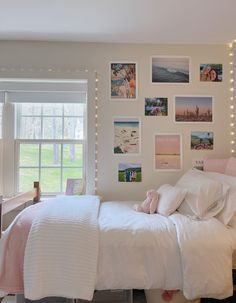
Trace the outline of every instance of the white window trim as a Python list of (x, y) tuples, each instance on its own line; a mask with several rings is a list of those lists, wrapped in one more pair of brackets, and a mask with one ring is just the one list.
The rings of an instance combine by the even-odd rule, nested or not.
[[(93, 72), (80, 72), (76, 74), (76, 79), (67, 79), (68, 82), (74, 81), (76, 83), (81, 79), (85, 79), (87, 82), (87, 112), (85, 112), (86, 121), (84, 123), (84, 163), (85, 189), (87, 194), (95, 194), (95, 120), (95, 76)], [(17, 175), (15, 172), (17, 165), (15, 149), (14, 128), (14, 111), (14, 107), (9, 103), (4, 106), (3, 124), (6, 121), (12, 125), (7, 134), (3, 128), (3, 134), (4, 144), (2, 150), (2, 154), (4, 154), (4, 161), (2, 160), (2, 166), (3, 168), (0, 173), (4, 175), (2, 182), (4, 190), (3, 194), (6, 196), (11, 196), (16, 193), (17, 183), (16, 177)], [(19, 83), (28, 81), (28, 79), (0, 79), (0, 91), (20, 90), (13, 86), (20, 85)], [(57, 80), (49, 79), (52, 83), (59, 81)], [(47, 79), (41, 79), (43, 83), (49, 80)], [(1, 182), (1, 175), (0, 180)]]

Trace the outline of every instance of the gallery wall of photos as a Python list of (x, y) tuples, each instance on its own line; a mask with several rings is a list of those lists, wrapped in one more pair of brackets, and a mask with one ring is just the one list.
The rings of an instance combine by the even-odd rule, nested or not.
[[(146, 117), (152, 119), (166, 118), (170, 115), (169, 107), (172, 105), (168, 97), (163, 95), (158, 95), (158, 86), (165, 84), (168, 90), (168, 85), (176, 84), (181, 86), (183, 94), (173, 95), (173, 120), (176, 124), (181, 124), (185, 127), (190, 130), (190, 143), (189, 150), (198, 151), (214, 151), (214, 133), (209, 126), (214, 122), (214, 95), (187, 95), (184, 88), (191, 83), (191, 58), (186, 56), (152, 56), (150, 60), (150, 84), (157, 87), (157, 94), (154, 96), (146, 96), (143, 101), (143, 111), (140, 116), (117, 116), (113, 118), (113, 155), (120, 157), (117, 170), (118, 182), (142, 182), (142, 162), (132, 163), (126, 160), (126, 156), (133, 155), (141, 155), (141, 137), (142, 117)], [(153, 137), (153, 170), (159, 172), (170, 171), (178, 171), (182, 170), (183, 164), (183, 159), (182, 144), (185, 139), (182, 133), (174, 132), (152, 133)], [(138, 63), (130, 61), (117, 61), (109, 63), (109, 72), (110, 76), (109, 85), (109, 96), (110, 100), (119, 102), (126, 101), (134, 101), (138, 99)], [(199, 64), (199, 82), (205, 82), (209, 85), (214, 85), (213, 82), (223, 82), (223, 64), (217, 62), (213, 63), (203, 62)], [(200, 154), (199, 159), (193, 159), (193, 166), (202, 169), (203, 162)], [(196, 131), (196, 127), (191, 131), (191, 125), (204, 125), (204, 130)]]

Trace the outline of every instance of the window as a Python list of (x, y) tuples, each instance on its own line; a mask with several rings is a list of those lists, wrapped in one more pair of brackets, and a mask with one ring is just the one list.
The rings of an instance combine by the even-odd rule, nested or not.
[(65, 192), (66, 178), (83, 178), (83, 145), (84, 133), (83, 129), (84, 123), (84, 104), (39, 104), (21, 103), (16, 105), (16, 148), (18, 156), (18, 191), (21, 192), (31, 189), (34, 180), (39, 180), (41, 184), (41, 191), (45, 193)]
[[(54, 80), (48, 82), (33, 80), (26, 82), (21, 81), (1, 83), (6, 87), (6, 92), (0, 92), (0, 129), (2, 128), (0, 134), (0, 191), (6, 196), (10, 196), (15, 193), (31, 190), (34, 181), (40, 180), (41, 186), (41, 191), (44, 193), (52, 194), (65, 192), (66, 182), (67, 178), (81, 178), (85, 180), (87, 171), (90, 174), (85, 161), (91, 153), (87, 147), (87, 80)], [(4, 112), (4, 119), (2, 119), (2, 109)]]
[(2, 110), (3, 106), (1, 102), (0, 104), (0, 140), (2, 137)]

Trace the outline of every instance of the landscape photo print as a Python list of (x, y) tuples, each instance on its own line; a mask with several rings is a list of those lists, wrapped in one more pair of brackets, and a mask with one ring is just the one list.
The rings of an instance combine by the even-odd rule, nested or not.
[(176, 96), (175, 99), (175, 122), (196, 123), (212, 123), (213, 121), (213, 97), (211, 96)]
[(186, 84), (190, 83), (190, 58), (188, 57), (170, 56), (153, 56), (151, 59), (151, 69), (152, 73), (151, 78), (152, 83), (165, 83), (169, 84), (173, 83), (178, 84), (182, 84), (180, 83)]

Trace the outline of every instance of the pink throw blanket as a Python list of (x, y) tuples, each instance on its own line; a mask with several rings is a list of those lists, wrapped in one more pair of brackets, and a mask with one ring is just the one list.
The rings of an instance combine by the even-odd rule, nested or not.
[(24, 255), (25, 247), (30, 229), (34, 218), (45, 204), (45, 202), (42, 202), (31, 206), (24, 210), (16, 219), (11, 228), (11, 230), (6, 240), (4, 250), (3, 260), (2, 264), (2, 268), (0, 268), (0, 290), (1, 290), (7, 293), (11, 293), (15, 294), (24, 292), (23, 273), (24, 259)]

